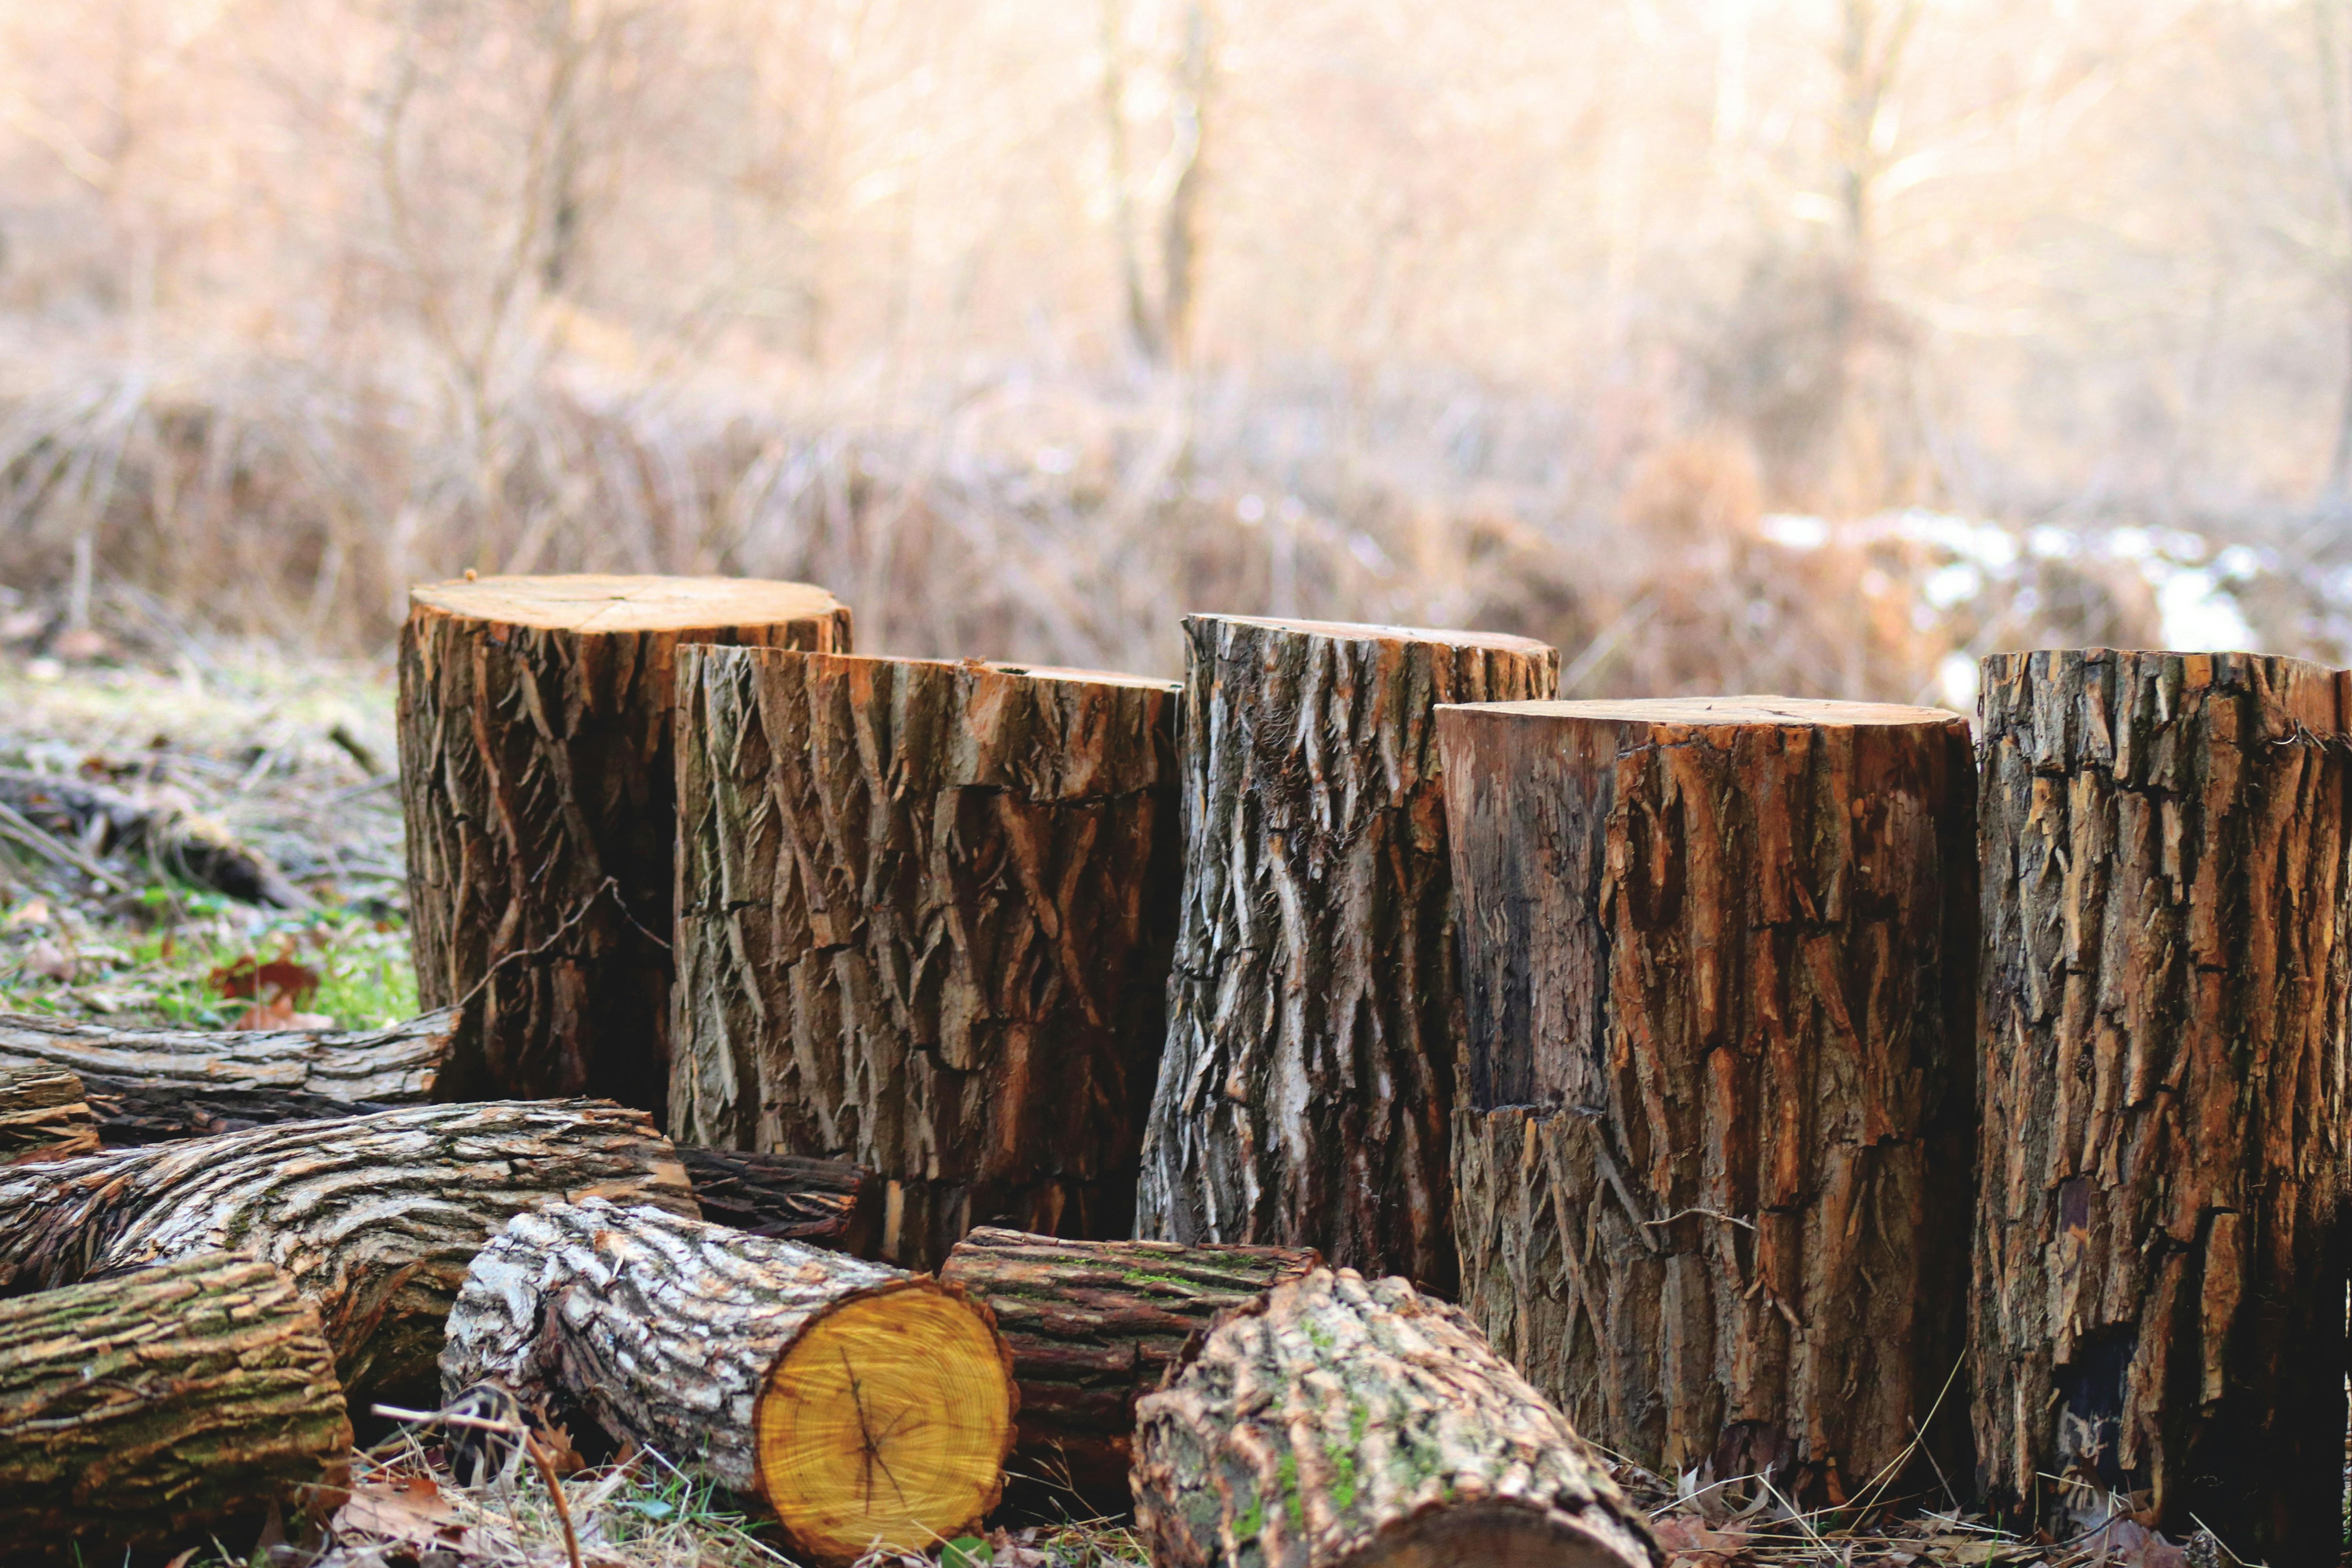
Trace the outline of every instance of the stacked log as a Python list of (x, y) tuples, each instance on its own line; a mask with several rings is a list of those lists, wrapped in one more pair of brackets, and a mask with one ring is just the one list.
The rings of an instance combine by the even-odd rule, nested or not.
[(316, 1310), (279, 1271), (249, 1257), (210, 1250), (119, 1277), (0, 1301), (0, 1524), (8, 1530), (8, 1561), (75, 1560), (129, 1549), (173, 1549), (191, 1535), (244, 1519), (257, 1528), (270, 1507), (323, 1511), (342, 1486), (352, 1432)]
[(2089, 650), (1997, 656), (1983, 663), (1981, 1190), (1972, 1319), (1976, 1426), (1984, 1484), (1995, 1500), (2047, 1521), (2119, 1492), (2168, 1532), (2208, 1525), (2248, 1561), (2333, 1562), (2339, 1543), (2346, 1333), (2347, 984), (2352, 964), (2345, 718), (2334, 673), (2291, 658)]
[(1231, 1315), (1188, 1352), (1167, 1389), (1143, 1400), (1133, 1480), (1138, 1530), (1155, 1565), (1185, 1568), (1256, 1562), (1276, 1568), (1431, 1568), (1439, 1563), (1497, 1563), (1520, 1568), (1659, 1568), (1665, 1561), (1643, 1520), (1551, 1405), (1496, 1354), (1461, 1310), (1418, 1293), (1401, 1279), (1370, 1283), (1351, 1270), (1319, 1270)]
[(908, 1267), (931, 1267), (976, 1223), (1077, 1236), (1121, 1236), (1132, 1222), (1136, 1161), (1157, 1052), (1173, 897), (1172, 684), (1118, 675), (742, 647), (686, 649), (679, 658), (679, 910), (672, 1130), (695, 1142), (848, 1160), (874, 1169), (887, 1184), (883, 1256)]
[(1010, 1349), (1020, 1395), (1016, 1457), (1026, 1475), (1109, 1503), (1114, 1511), (1123, 1505), (1132, 1458), (1137, 1401), (1160, 1383), (1192, 1335), (1207, 1328), (1221, 1312), (1246, 1306), (1269, 1289), (1309, 1273), (1321, 1260), (1311, 1251), (1294, 1248), (1201, 1246), (1146, 1241), (1082, 1241), (984, 1226), (957, 1243), (940, 1276), (988, 1305)]
[(513, 1215), (545, 1203), (604, 1194), (694, 1215), (685, 1172), (644, 1113), (593, 1101), (415, 1108), (342, 1120), (288, 1123), (0, 1173), (0, 1294), (56, 1287), (230, 1245), (283, 1268), (300, 1294), (315, 1304), (341, 1379), (355, 1399), (429, 1386), (448, 1308), (473, 1257)]
[(70, 1158), (99, 1151), (99, 1131), (80, 1079), (71, 1072), (54, 1068), (0, 1067), (0, 1166)]
[(795, 1241), (871, 1258), (878, 1256), (882, 1236), (883, 1186), (873, 1172), (851, 1163), (677, 1144), (677, 1151), (704, 1219), (765, 1237)]
[(950, 1284), (789, 1242), (755, 1238), (647, 1207), (625, 1208), (594, 1200), (520, 1215), (476, 1260), (450, 1321), (440, 1368), (446, 1394), (492, 1383), (528, 1402), (581, 1408), (614, 1436), (653, 1448), (737, 1490), (758, 1493), (783, 1525), (798, 1555), (844, 1564), (875, 1549), (919, 1552), (975, 1525), (995, 1502), (1013, 1431), (1014, 1395), (1007, 1354), (986, 1310)]
[(1966, 1430), (1957, 1418), (1970, 1191), (1975, 929), (1974, 776), (1966, 722), (1941, 710), (1764, 698), (1492, 705), (1441, 712), (1473, 1050), (1454, 1143), (1465, 1306), (1586, 1437), (1662, 1472), (1723, 1479), (1759, 1473), (1817, 1501), (1935, 1480), (1913, 1440), (1948, 1474), (1966, 1472)]
[(1168, 1240), (1301, 1246), (1370, 1272), (1405, 1274), (1443, 1293), (1453, 1286), (1448, 1130), (1463, 1026), (1455, 973), (1454, 911), (1433, 711), (1438, 704), (1548, 697), (1557, 684), (1557, 653), (1523, 637), (1196, 615), (1188, 618), (1182, 804), (1183, 885), (1167, 1038), (1146, 1139), (1137, 1234)]
[(799, 584), (709, 578), (575, 576), (486, 578), (417, 587), (401, 640), (399, 730), (415, 957), (425, 1005), (462, 1008), (462, 1024), (443, 1094), (453, 1099), (597, 1094), (661, 1114), (666, 1110), (675, 815), (671, 721), (674, 667), (682, 643), (738, 643), (845, 650), (850, 614), (821, 590)]

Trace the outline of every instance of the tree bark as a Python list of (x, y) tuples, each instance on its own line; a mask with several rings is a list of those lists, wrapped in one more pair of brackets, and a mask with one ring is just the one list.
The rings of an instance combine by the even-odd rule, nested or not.
[(1453, 895), (1433, 711), (1438, 703), (1548, 697), (1558, 681), (1557, 652), (1517, 637), (1194, 616), (1184, 622), (1188, 643), (1182, 804), (1183, 886), (1167, 1040), (1146, 1137), (1137, 1233), (1172, 1240), (1305, 1246), (1367, 1272), (1404, 1273), (1443, 1294), (1453, 1289), (1448, 1125), (1463, 1027), (1455, 971)]
[(1261, 1562), (1270, 1568), (1430, 1568), (1469, 1562), (1522, 1568), (1653, 1568), (1664, 1563), (1645, 1522), (1549, 1403), (1497, 1356), (1465, 1314), (1392, 1279), (1370, 1283), (1352, 1270), (1318, 1270), (1239, 1310), (1189, 1350), (1166, 1389), (1142, 1400), (1133, 1479), (1138, 1532), (1160, 1568)]
[(488, 1381), (526, 1398), (577, 1405), (619, 1439), (633, 1440), (767, 1501), (803, 1556), (844, 1563), (877, 1546), (918, 1552), (975, 1524), (995, 1502), (1013, 1435), (1015, 1398), (1007, 1353), (985, 1308), (935, 1279), (781, 1240), (760, 1239), (646, 1207), (625, 1209), (595, 1200), (519, 1215), (476, 1261), (450, 1321), (441, 1365), (445, 1398)]
[(1010, 1348), (1021, 1401), (1016, 1453), (1034, 1477), (1066, 1484), (1088, 1498), (1125, 1492), (1132, 1457), (1137, 1400), (1160, 1384), (1192, 1333), (1207, 1327), (1219, 1312), (1245, 1305), (1274, 1286), (1302, 1277), (1320, 1264), (1310, 1249), (1192, 1246), (1145, 1241), (1078, 1241), (982, 1227), (956, 1245), (940, 1276), (988, 1304)]
[(1469, 1090), (1455, 1124), (1456, 1212), (1465, 1307), (1589, 1439), (1662, 1472), (1725, 1479), (1760, 1473), (1817, 1502), (1936, 1479), (1913, 1438), (1948, 1473), (1967, 1473), (1967, 1426), (1958, 1418), (1970, 1190), (1975, 931), (1974, 772), (1966, 721), (1938, 710), (1762, 698), (1517, 704), (1441, 713), (1471, 1037)]
[(55, 1068), (0, 1067), (0, 1166), (54, 1161), (98, 1152), (100, 1146), (97, 1123), (89, 1110), (81, 1080), (71, 1072)]
[(119, 1277), (0, 1302), (0, 1525), (8, 1529), (8, 1561), (79, 1561), (83, 1552), (183, 1545), (186, 1535), (281, 1504), (323, 1510), (343, 1487), (352, 1433), (317, 1313), (278, 1269), (247, 1257), (214, 1250)]
[(765, 1237), (796, 1241), (871, 1259), (877, 1256), (881, 1241), (883, 1198), (880, 1182), (870, 1170), (847, 1162), (678, 1145), (677, 1149), (704, 1219)]
[(680, 644), (721, 642), (846, 649), (850, 613), (813, 586), (712, 578), (572, 576), (488, 578), (418, 587), (401, 639), (399, 729), (415, 956), (425, 1004), (463, 1009), (444, 1093), (453, 1099), (595, 1094), (666, 1113), (676, 808), (671, 727), (674, 669)]
[(1983, 663), (1981, 1190), (1972, 1310), (1976, 1428), (1988, 1492), (2034, 1517), (2126, 1491), (2167, 1531), (2187, 1531), (2193, 1514), (2249, 1561), (2332, 1562), (2339, 1541), (2344, 1393), (2347, 933), (2347, 763), (2337, 675), (2290, 658), (2098, 651), (2000, 655)]
[(375, 1394), (404, 1395), (431, 1379), (445, 1318), (471, 1258), (511, 1215), (546, 1202), (609, 1194), (694, 1215), (694, 1200), (673, 1151), (642, 1112), (593, 1102), (419, 1107), (340, 1121), (289, 1123), (0, 1173), (0, 1295), (52, 1288), (230, 1244), (284, 1268), (302, 1294), (316, 1303), (341, 1378), (355, 1399)]
[(430, 1100), (451, 1044), (454, 1013), (431, 1013), (387, 1029), (352, 1032), (302, 1030), (222, 1031), (124, 1029), (35, 1015), (0, 1014), (0, 1070), (49, 1068), (73, 1071), (81, 1078), (102, 1136), (112, 1144), (140, 1143), (227, 1131), (293, 1119), (335, 1117)]
[(1078, 1236), (1124, 1235), (1132, 1222), (1136, 1163), (1159, 1043), (1174, 892), (1173, 683), (1113, 675), (741, 648), (694, 648), (680, 659), (679, 957), (671, 1124), (694, 1142), (856, 1161), (887, 1183), (883, 1256), (908, 1267), (932, 1267), (977, 1223)]

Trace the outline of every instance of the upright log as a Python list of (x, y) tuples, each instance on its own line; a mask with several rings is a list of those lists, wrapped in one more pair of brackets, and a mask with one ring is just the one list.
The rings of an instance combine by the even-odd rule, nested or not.
[(713, 578), (575, 576), (485, 578), (417, 587), (401, 639), (399, 731), (415, 958), (425, 1005), (464, 1009), (445, 1099), (596, 1094), (662, 1114), (666, 1110), (676, 815), (671, 724), (674, 668), (682, 643), (735, 643), (845, 650), (850, 641), (850, 613), (820, 589), (800, 584)]
[(1166, 1389), (1143, 1399), (1133, 1481), (1139, 1534), (1160, 1568), (1217, 1568), (1235, 1563), (1276, 1568), (1437, 1568), (1449, 1564), (1493, 1564), (1499, 1568), (1659, 1568), (1664, 1560), (1645, 1522), (1550, 1404), (1499, 1358), (1461, 1310), (1416, 1292), (1400, 1278), (1369, 1282), (1352, 1270), (1318, 1270), (1230, 1315), (1188, 1351)]
[(1935, 1478), (1910, 1452), (1916, 1426), (1947, 1474), (1966, 1472), (1966, 1426), (1958, 1419), (1970, 1191), (1975, 931), (1974, 773), (1966, 722), (1942, 710), (1767, 698), (1502, 704), (1441, 712), (1472, 1043), (1468, 1093), (1455, 1121), (1456, 1210), (1466, 1308), (1589, 1439), (1661, 1471), (1726, 1479), (1762, 1472), (1819, 1501)]
[(987, 1311), (953, 1285), (785, 1241), (752, 1237), (653, 1209), (592, 1201), (519, 1215), (476, 1260), (450, 1320), (441, 1366), (445, 1396), (489, 1381), (521, 1397), (582, 1409), (614, 1436), (639, 1443), (739, 1490), (759, 1494), (784, 1526), (800, 1555), (845, 1563), (877, 1547), (919, 1552), (974, 1525), (995, 1503), (1012, 1436), (1014, 1397), (1006, 1352)]
[(1189, 618), (1182, 800), (1183, 886), (1167, 1037), (1146, 1138), (1137, 1234), (1168, 1240), (1305, 1246), (1367, 1272), (1405, 1274), (1443, 1294), (1453, 1288), (1448, 1130), (1463, 1026), (1455, 973), (1454, 910), (1433, 711), (1438, 704), (1546, 697), (1558, 685), (1557, 652), (1526, 638), (1471, 633), (1197, 615)]
[(1082, 1236), (1124, 1235), (1132, 1221), (1136, 1162), (1157, 1054), (1173, 905), (1172, 683), (1106, 674), (731, 647), (688, 648), (680, 658), (678, 970), (671, 1126), (691, 1142), (853, 1160), (887, 1182), (883, 1256), (908, 1267), (931, 1267), (975, 1223)]
[(1192, 1335), (1208, 1327), (1221, 1312), (1246, 1305), (1266, 1290), (1312, 1271), (1321, 1261), (1311, 1250), (1139, 1241), (1081, 1241), (983, 1226), (956, 1244), (940, 1275), (987, 1304), (1010, 1348), (1021, 1397), (1017, 1457), (1031, 1478), (1068, 1486), (1087, 1497), (1123, 1505), (1132, 1456), (1138, 1399), (1159, 1385)]
[(2287, 658), (2092, 650), (1995, 656), (1983, 663), (1981, 1190), (1972, 1315), (1977, 1438), (1988, 1491), (2043, 1519), (2123, 1492), (2179, 1534), (2201, 1521), (2247, 1561), (2332, 1563), (2339, 1543), (2346, 1337), (2347, 989), (2352, 961), (2345, 714), (2333, 672)]
[(98, 1152), (100, 1145), (98, 1125), (89, 1107), (80, 1079), (71, 1072), (51, 1068), (16, 1068), (0, 1065), (0, 1166), (69, 1158)]
[(338, 1121), (294, 1122), (0, 1173), (0, 1295), (69, 1285), (95, 1276), (231, 1245), (279, 1266), (317, 1309), (341, 1379), (355, 1398), (429, 1385), (448, 1308), (473, 1257), (513, 1215), (546, 1203), (605, 1194), (695, 1215), (686, 1174), (645, 1113), (597, 1102), (422, 1107)]

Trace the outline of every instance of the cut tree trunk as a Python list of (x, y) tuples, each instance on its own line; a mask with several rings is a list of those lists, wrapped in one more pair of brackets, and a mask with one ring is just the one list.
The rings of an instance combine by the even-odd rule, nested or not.
[(956, 1245), (940, 1276), (988, 1304), (1010, 1348), (1021, 1397), (1017, 1454), (1034, 1478), (1067, 1485), (1088, 1498), (1125, 1492), (1132, 1457), (1136, 1401), (1159, 1384), (1192, 1334), (1207, 1327), (1219, 1312), (1245, 1305), (1276, 1285), (1302, 1277), (1320, 1264), (1311, 1249), (1182, 1245), (1163, 1242), (1067, 1240), (997, 1228), (981, 1228)]
[(100, 1151), (99, 1131), (80, 1079), (72, 1072), (50, 1068), (19, 1068), (0, 1066), (0, 1166), (67, 1159)]
[(1967, 722), (1940, 710), (1762, 698), (1526, 703), (1441, 713), (1472, 1049), (1454, 1148), (1465, 1306), (1587, 1438), (1662, 1472), (1723, 1480), (1760, 1473), (1820, 1502), (1966, 1472), (1968, 1434), (1953, 1388), (1962, 1353), (1973, 1139), (1974, 772)]
[(1449, 1294), (1456, 1273), (1450, 1224), (1449, 1120), (1464, 1028), (1455, 968), (1454, 909), (1433, 711), (1437, 704), (1549, 697), (1558, 682), (1557, 652), (1528, 639), (1493, 635), (1200, 616), (1190, 616), (1182, 782), (1183, 885), (1167, 1038), (1145, 1143), (1137, 1234), (1171, 1240), (1304, 1246), (1369, 1273), (1400, 1273)]
[(421, 994), (427, 1006), (460, 1006), (463, 1017), (444, 1093), (453, 1099), (595, 1094), (666, 1113), (676, 816), (672, 725), (673, 673), (682, 643), (739, 643), (845, 650), (850, 641), (850, 614), (820, 589), (799, 584), (710, 578), (572, 576), (488, 578), (415, 588), (401, 642), (399, 730), (415, 956)]
[(703, 1143), (855, 1160), (887, 1183), (883, 1256), (908, 1267), (934, 1267), (961, 1235), (981, 1222), (1077, 1236), (1123, 1236), (1132, 1224), (1136, 1165), (1160, 1040), (1175, 882), (1171, 683), (1118, 675), (743, 648), (689, 648), (679, 664), (679, 944), (671, 1119), (677, 1135)]
[(676, 1150), (691, 1183), (704, 1219), (761, 1237), (806, 1243), (863, 1258), (877, 1258), (881, 1242), (883, 1194), (880, 1182), (871, 1171), (848, 1162), (680, 1145)]
[(617, 1439), (633, 1441), (767, 1501), (803, 1556), (845, 1563), (877, 1547), (919, 1552), (974, 1525), (995, 1502), (1013, 1436), (1015, 1396), (1006, 1352), (985, 1308), (936, 1279), (781, 1240), (760, 1239), (651, 1209), (594, 1201), (519, 1215), (476, 1261), (450, 1321), (441, 1366), (445, 1399), (488, 1381), (526, 1400), (583, 1410)]
[(56, 1287), (228, 1244), (278, 1265), (317, 1306), (341, 1378), (355, 1399), (374, 1394), (404, 1397), (430, 1385), (446, 1314), (472, 1258), (512, 1215), (545, 1203), (605, 1194), (695, 1214), (694, 1199), (670, 1144), (654, 1132), (645, 1113), (594, 1101), (415, 1108), (337, 1121), (294, 1122), (0, 1173), (0, 1295)]
[(272, 1505), (322, 1513), (338, 1500), (353, 1433), (315, 1309), (276, 1268), (237, 1254), (211, 1251), (121, 1276), (0, 1302), (0, 1527), (7, 1530), (7, 1561), (81, 1561), (85, 1555), (185, 1545), (187, 1536), (240, 1520), (257, 1526)]
[(1489, 1563), (1515, 1568), (1654, 1568), (1664, 1561), (1646, 1525), (1553, 1406), (1502, 1360), (1463, 1313), (1392, 1279), (1369, 1283), (1353, 1270), (1318, 1270), (1239, 1310), (1191, 1348), (1166, 1389), (1142, 1400), (1133, 1484), (1139, 1534), (1160, 1568), (1201, 1568), (1252, 1561), (1275, 1568), (1434, 1568), (1450, 1563)]
[(2129, 1492), (2168, 1531), (2207, 1524), (2247, 1561), (2332, 1563), (2339, 1542), (2346, 1336), (2347, 996), (2352, 954), (2346, 731), (2335, 673), (2289, 658), (2098, 651), (2000, 655), (1983, 663), (1983, 929), (1981, 1179), (1972, 1321), (1978, 1442), (1989, 1494), (2045, 1519), (2067, 1504), (2047, 1478), (2063, 1477), (2084, 1493)]
[(0, 1013), (0, 1069), (61, 1068), (79, 1075), (104, 1140), (114, 1144), (140, 1143), (235, 1131), (287, 1120), (349, 1116), (357, 1109), (383, 1109), (430, 1100), (450, 1046), (455, 1014), (431, 1013), (389, 1028), (353, 1032), (302, 1030), (212, 1031), (120, 1028), (32, 1015)]

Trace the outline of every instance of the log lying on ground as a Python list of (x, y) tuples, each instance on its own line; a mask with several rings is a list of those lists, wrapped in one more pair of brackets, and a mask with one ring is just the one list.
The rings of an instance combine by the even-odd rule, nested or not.
[(1452, 888), (1433, 710), (1439, 703), (1549, 697), (1558, 682), (1557, 652), (1529, 640), (1505, 636), (1213, 616), (1187, 617), (1188, 657), (1182, 784), (1184, 879), (1168, 1031), (1145, 1146), (1137, 1234), (1166, 1239), (1313, 1247), (1340, 1264), (1412, 1278), (1450, 1294), (1456, 1268), (1450, 1228), (1449, 1125), (1461, 1029)]
[(316, 901), (295, 886), (267, 856), (236, 839), (226, 826), (198, 813), (181, 792), (166, 788), (135, 795), (89, 779), (0, 769), (0, 806), (18, 814), (72, 854), (89, 856), (113, 853), (148, 860), (188, 881), (248, 902), (294, 910), (312, 909)]
[[(1960, 1362), (1970, 1195), (1975, 930), (1974, 772), (1966, 721), (1942, 710), (1759, 697), (1505, 705), (1441, 712), (1472, 1043), (1469, 1086), (1455, 1128), (1456, 1215), (1465, 1308), (1591, 1441), (1668, 1475), (1698, 1470), (1704, 1481), (1763, 1473), (1812, 1502), (1936, 1479), (1914, 1444)], [(1927, 1447), (1948, 1475), (1967, 1464), (1957, 1397), (1946, 1400)]]
[(336, 1121), (293, 1122), (0, 1173), (0, 1294), (64, 1286), (94, 1276), (230, 1244), (281, 1267), (317, 1308), (341, 1379), (354, 1397), (407, 1392), (430, 1381), (447, 1310), (474, 1255), (513, 1215), (545, 1203), (604, 1194), (695, 1214), (684, 1170), (645, 1113), (594, 1101), (415, 1108)]
[(2347, 994), (2352, 965), (2352, 889), (2346, 878), (2352, 773), (2336, 674), (2290, 658), (2098, 651), (2000, 655), (1983, 663), (1981, 1194), (1972, 1319), (1976, 1426), (1984, 1481), (1993, 1498), (2048, 1520), (2063, 1503), (2051, 1478), (2133, 1496), (2169, 1532), (2208, 1525), (2247, 1561), (2333, 1562), (2339, 1543), (2346, 1337)]
[(666, 1113), (676, 816), (671, 726), (673, 668), (681, 643), (740, 643), (825, 649), (848, 648), (850, 614), (822, 590), (800, 584), (713, 578), (575, 576), (487, 578), (417, 587), (400, 646), (399, 735), (415, 956), (422, 998), (430, 1006), (465, 1005), (447, 1093), (460, 1099), (592, 1093)]
[(1497, 1356), (1463, 1313), (1393, 1279), (1370, 1283), (1351, 1270), (1318, 1270), (1234, 1313), (1190, 1350), (1167, 1388), (1142, 1400), (1133, 1482), (1139, 1533), (1160, 1568), (1261, 1562), (1272, 1568), (1433, 1568), (1450, 1563), (1490, 1563), (1517, 1568), (1654, 1568), (1664, 1561), (1643, 1521), (1550, 1404)]
[(322, 1510), (337, 1500), (352, 1437), (343, 1394), (314, 1308), (276, 1268), (239, 1254), (208, 1251), (131, 1273), (0, 1302), (0, 1521), (8, 1561), (91, 1558), (130, 1548), (169, 1548), (232, 1520), (259, 1521), (269, 1506)]
[(689, 1179), (704, 1219), (761, 1237), (797, 1241), (863, 1258), (877, 1258), (882, 1238), (883, 1194), (880, 1182), (871, 1171), (848, 1162), (680, 1145), (676, 1150)]
[(98, 1124), (90, 1110), (81, 1080), (71, 1072), (58, 1068), (0, 1067), (0, 1166), (70, 1158), (98, 1152), (100, 1145)]
[(1273, 1286), (1304, 1276), (1321, 1261), (1308, 1249), (1182, 1245), (1161, 1242), (1068, 1240), (992, 1227), (977, 1229), (955, 1247), (940, 1276), (989, 1305), (1011, 1351), (1021, 1399), (1016, 1454), (1028, 1476), (1069, 1485), (1087, 1497), (1125, 1490), (1132, 1456), (1136, 1401), (1159, 1384), (1190, 1337), (1223, 1310), (1244, 1306)]
[(1160, 1043), (1175, 889), (1172, 683), (1117, 675), (748, 648), (697, 647), (679, 657), (679, 942), (670, 1127), (691, 1142), (856, 1160), (889, 1183), (884, 1256), (907, 1267), (931, 1267), (975, 1223), (1091, 1237), (1127, 1235), (1133, 1223), (1135, 1171)]
[(441, 1366), (445, 1398), (488, 1381), (525, 1398), (580, 1408), (617, 1438), (633, 1440), (768, 1502), (801, 1555), (845, 1563), (877, 1546), (918, 1552), (973, 1525), (995, 1502), (1013, 1436), (1014, 1394), (1007, 1354), (986, 1310), (952, 1285), (790, 1242), (756, 1238), (650, 1208), (592, 1201), (519, 1215), (476, 1260), (450, 1321)]
[(450, 1047), (456, 1015), (442, 1010), (386, 1028), (364, 1031), (127, 1029), (26, 1014), (0, 1014), (0, 1069), (47, 1068), (79, 1074), (105, 1141), (121, 1145), (235, 1131), (287, 1120), (341, 1116), (430, 1100)]

